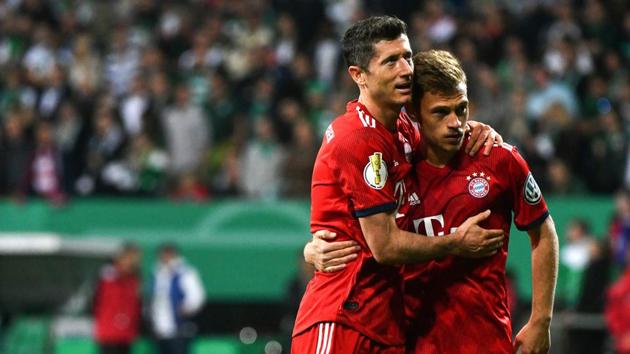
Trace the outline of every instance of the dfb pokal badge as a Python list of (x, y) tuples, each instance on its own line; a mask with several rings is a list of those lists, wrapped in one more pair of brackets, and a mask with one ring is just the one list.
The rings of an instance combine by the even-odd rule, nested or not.
[(476, 172), (471, 175), (467, 176), (467, 180), (469, 181), (468, 186), (468, 191), (473, 197), (478, 198), (482, 198), (486, 196), (489, 192), (490, 186), (489, 182), (491, 178), (487, 176), (482, 172), (478, 174)]
[(385, 162), (382, 158), (382, 152), (376, 152), (369, 157), (369, 161), (364, 169), (364, 179), (367, 184), (372, 188), (377, 189), (382, 189), (386, 182), (388, 176), (387, 167)]

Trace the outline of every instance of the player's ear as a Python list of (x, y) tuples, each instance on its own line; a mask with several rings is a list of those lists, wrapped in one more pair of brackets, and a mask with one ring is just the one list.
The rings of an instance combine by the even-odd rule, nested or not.
[(348, 72), (350, 76), (356, 84), (360, 86), (364, 86), (366, 83), (366, 77), (365, 72), (358, 66), (352, 65), (348, 67)]

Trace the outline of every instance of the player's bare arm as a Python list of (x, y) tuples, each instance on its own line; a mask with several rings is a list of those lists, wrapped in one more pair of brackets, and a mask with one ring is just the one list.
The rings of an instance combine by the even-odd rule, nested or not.
[[(377, 244), (376, 247), (381, 247), (378, 241), (392, 237), (385, 232), (397, 232), (393, 230), (394, 226), (400, 234), (399, 238), (412, 237), (411, 242), (420, 246), (410, 246), (403, 243), (411, 241), (400, 241), (404, 245), (386, 245), (382, 247), (416, 247), (407, 251), (411, 254), (411, 260), (394, 262), (396, 264), (415, 263), (437, 258), (450, 254), (472, 258), (486, 257), (495, 254), (502, 245), (504, 235), (502, 230), (485, 230), (477, 225), (491, 213), (486, 211), (470, 218), (458, 228), (456, 232), (445, 237), (420, 237), (416, 234), (399, 230), (395, 224), (378, 231), (378, 225), (373, 227)], [(322, 230), (315, 233), (312, 240), (305, 245), (304, 252), (305, 260), (315, 266), (317, 270), (327, 272), (336, 272), (346, 267), (347, 263), (355, 259), (360, 247), (351, 241), (332, 242), (337, 234), (326, 230)], [(384, 225), (389, 225), (391, 214), (381, 213), (373, 217), (362, 218), (362, 229), (364, 223), (370, 225), (374, 223)], [(367, 241), (376, 259), (379, 260), (370, 241)], [(390, 248), (383, 252), (392, 252)]]
[(514, 352), (516, 353), (519, 349), (522, 354), (535, 354), (548, 353), (550, 345), (550, 325), (552, 316), (555, 287), (557, 278), (558, 260), (558, 238), (552, 218), (548, 217), (540, 226), (529, 231), (532, 249), (532, 309), (529, 321), (519, 332), (514, 341)]
[(503, 245), (504, 234), (503, 230), (487, 230), (477, 226), (491, 214), (487, 210), (466, 220), (455, 232), (444, 237), (419, 237), (414, 233), (401, 230), (397, 227), (393, 213), (380, 213), (358, 219), (369, 248), (377, 262), (384, 264), (407, 264), (423, 262), (448, 255), (476, 258), (489, 256), (495, 253)]

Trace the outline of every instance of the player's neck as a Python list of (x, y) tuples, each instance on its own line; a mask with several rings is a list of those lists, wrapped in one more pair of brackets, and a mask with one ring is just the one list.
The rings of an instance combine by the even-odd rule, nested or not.
[(427, 143), (423, 144), (424, 155), (426, 158), (427, 163), (431, 165), (436, 167), (441, 168), (449, 164), (457, 154), (457, 151), (447, 151), (431, 146)]
[(362, 93), (359, 97), (358, 102), (362, 104), (375, 119), (385, 126), (388, 130), (392, 131), (396, 131), (396, 120), (398, 119), (402, 106), (385, 106), (377, 104), (373, 99), (366, 94)]

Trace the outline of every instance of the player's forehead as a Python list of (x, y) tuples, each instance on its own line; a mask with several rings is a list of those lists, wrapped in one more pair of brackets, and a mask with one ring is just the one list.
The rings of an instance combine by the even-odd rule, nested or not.
[(432, 91), (424, 93), (421, 99), (421, 106), (430, 108), (436, 106), (451, 106), (455, 105), (468, 104), (467, 89), (466, 91), (465, 85), (461, 86), (460, 84), (456, 90), (452, 92), (448, 92)]
[(375, 60), (382, 59), (388, 57), (392, 55), (398, 55), (411, 54), (412, 52), (410, 45), (409, 40), (406, 34), (402, 34), (397, 38), (392, 40), (388, 40), (384, 39), (374, 43), (373, 48), (373, 55), (371, 60)]

